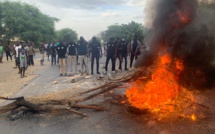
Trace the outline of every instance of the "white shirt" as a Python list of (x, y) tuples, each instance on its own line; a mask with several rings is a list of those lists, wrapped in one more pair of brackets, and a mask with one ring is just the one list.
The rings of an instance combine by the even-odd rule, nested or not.
[(15, 46), (16, 56), (17, 58), (18, 56), (18, 51), (21, 47), (21, 45), (19, 46)]

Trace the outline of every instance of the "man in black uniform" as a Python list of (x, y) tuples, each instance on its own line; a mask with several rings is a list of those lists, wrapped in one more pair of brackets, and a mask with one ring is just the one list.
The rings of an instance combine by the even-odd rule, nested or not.
[(84, 71), (83, 73), (83, 68), (85, 65), (85, 69), (88, 76), (89, 74), (88, 59), (88, 42), (83, 39), (85, 38), (81, 37), (80, 38), (80, 39), (78, 43), (77, 44), (77, 50), (78, 54), (81, 67), (81, 75), (83, 75)]
[(75, 73), (79, 73), (77, 71), (77, 44), (73, 41), (71, 41), (68, 45), (67, 51), (68, 55), (68, 57), (70, 65), (70, 71), (73, 72), (72, 70), (72, 66), (74, 63), (75, 69)]
[[(128, 70), (127, 67), (127, 63), (128, 49), (128, 43), (124, 40), (126, 39), (122, 39), (119, 46), (120, 47), (121, 59), (122, 61), (124, 59), (125, 63), (125, 70), (127, 71)], [(120, 68), (122, 68), (122, 62), (120, 64)]]
[(111, 37), (108, 43), (107, 42), (106, 53), (107, 58), (106, 59), (105, 70), (105, 74), (107, 74), (109, 60), (111, 59), (112, 65), (112, 73), (115, 73), (115, 60), (117, 52), (117, 46), (115, 42), (114, 43), (114, 38)]
[(56, 47), (54, 43), (52, 43), (50, 47), (51, 61), (51, 65), (53, 65), (51, 66), (56, 65)]
[(58, 55), (60, 67), (60, 76), (64, 75), (63, 74), (64, 72), (65, 77), (67, 75), (66, 62), (66, 55), (67, 49), (66, 45), (62, 42), (60, 42), (60, 44), (57, 48)]
[(120, 43), (121, 43), (120, 37), (119, 39), (118, 37), (115, 41), (115, 44), (117, 48), (116, 57), (115, 61), (115, 65), (116, 65), (116, 61), (118, 58), (119, 62), (119, 68), (118, 68), (121, 72), (122, 70), (122, 66), (121, 68), (122, 60), (122, 47)]
[(89, 46), (89, 48), (91, 52), (91, 75), (93, 75), (94, 60), (96, 57), (96, 68), (97, 74), (100, 74), (99, 69), (99, 57), (102, 57), (102, 51), (100, 43), (97, 41), (96, 37), (93, 37), (91, 42)]
[(130, 68), (132, 68), (134, 58), (136, 60), (138, 55), (140, 54), (141, 42), (137, 39), (137, 35), (135, 35), (134, 38), (135, 39), (131, 41), (130, 48), (131, 53), (130, 57), (131, 55), (130, 60)]

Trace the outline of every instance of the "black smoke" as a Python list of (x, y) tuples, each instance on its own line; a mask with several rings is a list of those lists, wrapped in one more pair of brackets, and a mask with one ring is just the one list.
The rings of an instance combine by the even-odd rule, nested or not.
[(215, 82), (215, 66), (214, 62), (215, 56), (215, 39), (214, 41), (215, 33), (215, 8), (213, 8), (212, 3), (201, 3), (196, 0), (152, 0), (153, 5), (154, 9), (145, 13), (153, 13), (153, 16), (150, 17), (153, 18), (152, 24), (150, 30), (149, 36), (147, 36), (146, 43), (149, 48), (149, 52), (143, 52), (136, 63), (136, 67), (148, 66), (152, 65), (160, 53), (165, 50), (166, 52), (170, 53), (173, 59), (182, 59), (184, 62), (185, 70), (181, 73), (180, 78), (180, 83), (185, 86), (191, 86), (197, 88), (206, 88), (213, 87)]

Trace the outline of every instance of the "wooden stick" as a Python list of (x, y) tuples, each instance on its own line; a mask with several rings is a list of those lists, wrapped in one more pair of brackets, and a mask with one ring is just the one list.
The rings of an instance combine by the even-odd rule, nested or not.
[(75, 108), (79, 108), (86, 109), (90, 109), (98, 111), (104, 111), (108, 109), (103, 107), (98, 106), (84, 105), (74, 105), (70, 107)]
[(15, 103), (10, 103), (10, 104), (0, 107), (0, 114), (3, 114), (15, 109), (19, 108), (18, 107)]
[(85, 114), (73, 109), (69, 109), (70, 112), (80, 115), (84, 117), (88, 117), (89, 116)]
[(23, 97), (11, 98), (5, 97), (0, 97), (1, 100), (20, 100), (25, 98)]
[(99, 95), (107, 92), (120, 86), (122, 85), (119, 83), (117, 84), (115, 84), (110, 86), (103, 90), (88, 96), (80, 99), (75, 100), (75, 103), (78, 103), (83, 102), (87, 100), (91, 99), (98, 96)]

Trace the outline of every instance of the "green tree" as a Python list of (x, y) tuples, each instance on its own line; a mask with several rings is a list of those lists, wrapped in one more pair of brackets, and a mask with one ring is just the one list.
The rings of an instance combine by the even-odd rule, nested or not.
[(137, 23), (133, 21), (131, 23), (127, 24), (117, 25), (117, 24), (109, 26), (108, 25), (108, 29), (106, 31), (102, 32), (101, 38), (106, 42), (107, 42), (110, 37), (119, 38), (124, 38), (129, 41), (133, 39), (135, 34), (136, 35), (137, 35), (139, 40), (143, 41), (144, 35), (144, 28), (142, 24)]
[(3, 35), (3, 39), (8, 40), (8, 41), (13, 38), (17, 37), (21, 40), (23, 40), (29, 42), (33, 42), (37, 44), (41, 42), (48, 42), (54, 39), (55, 37), (55, 32), (54, 25), (57, 20), (58, 22), (58, 19), (51, 17), (41, 13), (38, 8), (28, 4), (19, 2), (12, 2), (6, 1), (4, 2), (0, 2), (0, 14), (1, 18), (0, 20), (2, 28), (0, 34)]
[(69, 28), (66, 28), (56, 31), (57, 39), (59, 41), (69, 42), (72, 41), (77, 41), (78, 37), (77, 33), (73, 30)]

